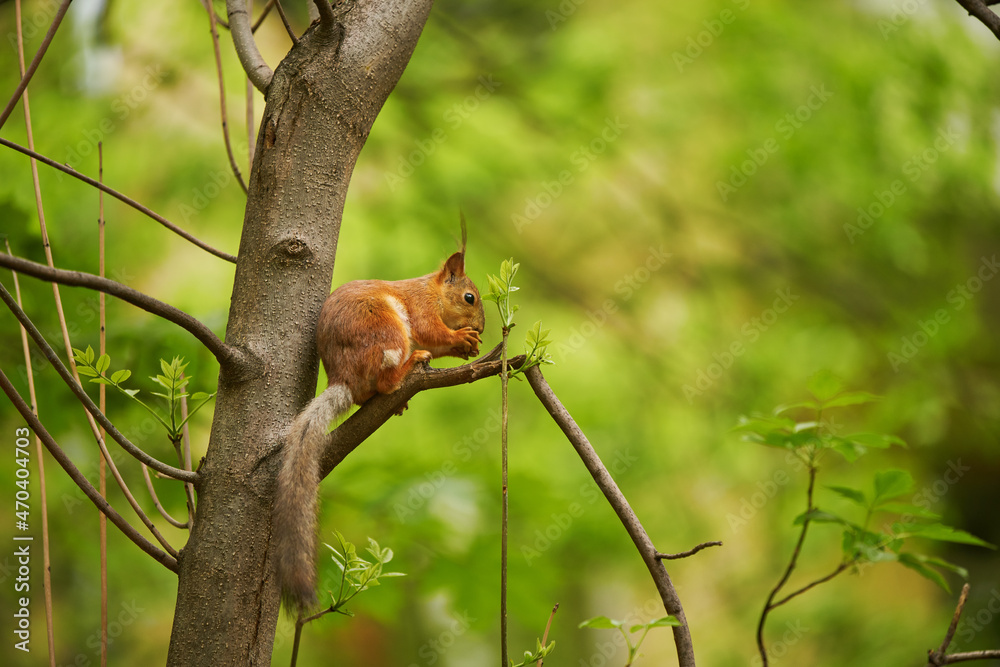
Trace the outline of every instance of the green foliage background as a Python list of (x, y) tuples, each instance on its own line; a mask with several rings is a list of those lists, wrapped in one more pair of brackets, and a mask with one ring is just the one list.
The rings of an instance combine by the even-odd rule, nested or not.
[[(475, 2), (439, 2), (406, 72), (375, 125), (351, 182), (334, 279), (398, 279), (430, 272), (454, 247), (460, 206), (470, 221), (469, 269), (481, 286), (509, 255), (520, 261), (520, 332), (541, 318), (555, 342), (546, 375), (609, 465), (660, 550), (677, 552), (711, 539), (726, 544), (669, 567), (686, 608), (701, 665), (753, 664), (755, 620), (793, 545), (792, 518), (804, 509), (804, 477), (778, 452), (742, 443), (729, 431), (740, 415), (804, 397), (806, 380), (818, 369), (831, 368), (847, 385), (886, 396), (879, 404), (845, 411), (843, 428), (896, 433), (912, 446), (872, 454), (856, 467), (824, 470), (816, 500), (834, 508), (841, 502), (821, 485), (862, 486), (878, 468), (909, 468), (918, 482), (919, 500), (951, 524), (998, 544), (1000, 280), (997, 279), (999, 43), (951, 1), (794, 4), (788, 0)], [(479, 666), (496, 661), (499, 540), (499, 383), (488, 381), (419, 396), (323, 483), (323, 529), (362, 545), (369, 534), (395, 551), (394, 568), (409, 573), (357, 599), (354, 619), (326, 617), (306, 630), (301, 664)], [(112, 3), (103, 17), (76, 5), (29, 88), (38, 150), (95, 176), (97, 139), (104, 142), (105, 180), (218, 247), (236, 252), (244, 197), (231, 177), (222, 142), (208, 22), (199, 3)], [(641, 562), (583, 468), (523, 383), (511, 391), (511, 564), (512, 654), (532, 647), (556, 601), (552, 666), (622, 664), (625, 652), (608, 633), (575, 627), (597, 613), (641, 623), (663, 615)], [(916, 664), (943, 636), (955, 600), (907, 569), (885, 565), (836, 580), (771, 615), (774, 665)], [(107, 200), (109, 275), (183, 308), (224, 334), (233, 270), (116, 202)], [(97, 515), (49, 458), (47, 468), (58, 664), (97, 664), (98, 600)], [(175, 578), (110, 530), (111, 665), (162, 664), (173, 612)], [(194, 391), (213, 391), (218, 366), (185, 332), (111, 299), (108, 308), (108, 349), (146, 393), (160, 357), (185, 356)], [(45, 209), (57, 266), (96, 272), (97, 192), (41, 167)], [(974, 591), (955, 643), (963, 649), (1000, 647), (1000, 573), (996, 553), (956, 545), (938, 553), (969, 568)], [(27, 159), (0, 151), (0, 229), (18, 254), (43, 262)], [(96, 479), (96, 451), (79, 407), (49, 367), (35, 367), (41, 417), (89, 478)], [(136, 443), (172, 461), (168, 439), (119, 396), (110, 396), (110, 415)], [(61, 289), (75, 347), (97, 346), (96, 296), (81, 289)], [(802, 583), (833, 568), (839, 555), (839, 531), (817, 525), (798, 576)], [(39, 557), (33, 560), (33, 652), (14, 655), (4, 617), (4, 664), (45, 663)], [(242, 169), (247, 172), (240, 71), (223, 32), (227, 98)], [(60, 341), (49, 286), (23, 277), (25, 307), (53, 343)], [(0, 4), (0, 90), (11, 91), (17, 82), (12, 2)], [(0, 364), (27, 394), (15, 320), (1, 313)], [(0, 456), (0, 543), (12, 545), (14, 469), (10, 456)], [(658, 630), (643, 645), (645, 664), (673, 664), (669, 630)], [(289, 46), (279, 23), (270, 20), (259, 35), (266, 58), (275, 65)], [(14, 609), (12, 546), (0, 552), (1, 608)], [(0, 442), (9, 453), (20, 418), (0, 406)], [(25, 2), (25, 20), (47, 26), (54, 2)], [(196, 455), (207, 447), (211, 405), (193, 421)], [(161, 480), (160, 496), (175, 516), (184, 514), (181, 490)], [(287, 661), (292, 625), (282, 618), (275, 661)], [(2, 136), (25, 143), (20, 108)], [(141, 496), (141, 472), (122, 456), (122, 472)], [(490, 312), (485, 343), (499, 342), (499, 328)], [(29, 29), (28, 52), (33, 53), (43, 31)], [(293, 18), (301, 30), (305, 3), (294, 3)], [(128, 514), (117, 489), (111, 502)], [(185, 536), (165, 527), (178, 546)]]

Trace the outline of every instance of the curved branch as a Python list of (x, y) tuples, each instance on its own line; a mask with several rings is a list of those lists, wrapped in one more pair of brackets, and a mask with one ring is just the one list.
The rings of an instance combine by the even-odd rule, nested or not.
[(37, 69), (66, 13), (72, 0), (63, 0), (53, 19), (45, 36), (36, 53), (7, 104), (0, 114), (0, 129), (5, 124), (17, 103)]
[[(501, 362), (495, 358), (499, 351), (499, 347), (473, 362), (449, 369), (437, 369), (426, 367), (416, 367), (407, 377), (398, 390), (390, 394), (377, 394), (328, 435), (323, 447), (324, 451), (320, 461), (320, 475), (321, 479), (330, 473), (339, 463), (393, 415), (401, 413), (410, 399), (416, 394), (427, 389), (437, 388), (469, 383), (500, 374)], [(513, 366), (521, 365), (525, 358), (521, 355), (508, 361)]]
[(985, 3), (981, 0), (956, 0), (970, 15), (975, 17), (994, 33), (994, 35), (1000, 40), (1000, 17), (987, 6), (989, 4), (998, 4), (994, 2)]
[(706, 548), (716, 546), (721, 546), (724, 544), (720, 541), (712, 541), (708, 542), (702, 543), (686, 551), (673, 554), (668, 554), (657, 552), (656, 557), (659, 560), (674, 560), (686, 558), (691, 556)]
[(320, 18), (320, 22), (328, 27), (333, 27), (336, 22), (336, 15), (329, 0), (314, 0), (314, 3), (317, 8)]
[(539, 400), (559, 426), (581, 458), (588, 470), (618, 516), (640, 554), (658, 590), (666, 611), (680, 621), (681, 625), (672, 628), (680, 667), (694, 667), (695, 661), (692, 640), (682, 605), (670, 578), (662, 563), (657, 557), (657, 551), (633, 510), (582, 431), (548, 385), (539, 367), (535, 366), (526, 372), (526, 376)]
[(273, 71), (264, 60), (254, 39), (250, 17), (243, 0), (226, 0), (228, 20), (235, 49), (241, 64), (248, 77), (257, 89), (266, 95), (267, 90), (273, 76)]
[(101, 427), (133, 457), (162, 474), (183, 481), (193, 483), (198, 482), (198, 473), (177, 469), (154, 458), (125, 438), (100, 410), (81, 387), (37, 328), (11, 296), (4, 286), (0, 282), (0, 297), (5, 303), (31, 337), (53, 367)]
[(104, 192), (146, 215), (191, 243), (224, 260), (235, 263), (236, 257), (215, 248), (200, 240), (142, 204), (100, 182), (78, 172), (72, 168), (57, 162), (41, 154), (6, 139), (0, 137), (0, 144), (21, 153), (73, 177)]
[(189, 332), (209, 349), (222, 366), (231, 370), (244, 364), (244, 356), (239, 350), (224, 343), (203, 323), (177, 308), (120, 283), (88, 273), (58, 269), (18, 257), (0, 253), (0, 265), (26, 275), (47, 281), (67, 285), (84, 287), (109, 294), (178, 325)]
[(247, 187), (234, 156), (231, 143), (226, 105), (224, 82), (218, 32), (216, 28), (216, 16), (214, 8), (210, 6), (207, 11), (210, 24), (210, 29), (219, 87), (220, 107), (223, 136), (229, 163), (237, 181), (246, 195)]
[(109, 504), (78, 469), (51, 436), (21, 397), (0, 368), (0, 387), (37, 437), (39, 437), (55, 460), (67, 473), (72, 480), (94, 504), (119, 530), (142, 550), (173, 572), (178, 572), (178, 564), (176, 559), (158, 548), (143, 536), (116, 511)]

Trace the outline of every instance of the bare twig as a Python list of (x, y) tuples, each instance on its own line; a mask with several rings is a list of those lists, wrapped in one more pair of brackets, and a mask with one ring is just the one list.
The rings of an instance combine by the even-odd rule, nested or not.
[(67, 473), (73, 481), (87, 496), (111, 521), (127, 537), (141, 549), (170, 570), (177, 573), (178, 567), (176, 558), (161, 550), (140, 534), (111, 507), (73, 463), (54, 440), (18, 393), (1, 368), (0, 370), (0, 387), (33, 431), (42, 441), (53, 457)]
[(955, 0), (972, 16), (973, 16), (983, 23), (1000, 40), (1000, 17), (987, 6), (998, 3), (990, 2), (984, 3), (983, 0)]
[(96, 421), (133, 457), (165, 475), (182, 481), (197, 482), (198, 478), (197, 473), (176, 469), (152, 457), (125, 438), (98, 408), (74, 378), (55, 352), (21, 308), (12, 298), (4, 286), (0, 283), (0, 300), (3, 300), (40, 349), (46, 358)]
[(10, 148), (71, 176), (104, 192), (151, 218), (191, 243), (216, 256), (232, 263), (236, 263), (236, 257), (232, 255), (219, 250), (196, 238), (162, 216), (131, 198), (93, 179), (78, 172), (74, 169), (9, 140), (0, 137), (0, 145)]
[(298, 44), (299, 40), (292, 28), (281, 4), (280, 0), (276, 1), (276, 7), (280, 18), (284, 26), (289, 37), (294, 45)]
[(673, 615), (681, 624), (672, 628), (680, 667), (694, 667), (695, 661), (692, 640), (683, 608), (668, 574), (661, 561), (656, 557), (657, 551), (628, 502), (582, 431), (548, 385), (539, 367), (535, 366), (528, 370), (525, 374), (536, 395), (571, 443), (614, 510), (634, 543), (656, 586), (667, 613)]
[[(260, 15), (252, 26), (251, 31), (255, 33), (262, 24), (276, 3), (276, 0), (269, 0), (263, 9)], [(251, 8), (252, 0), (248, 0), (248, 12)]]
[(963, 587), (956, 608), (941, 646), (936, 650), (928, 651), (928, 661), (926, 667), (934, 667), (961, 662), (994, 659), (1000, 658), (1000, 650), (984, 650), (947, 654), (946, 651), (952, 640), (956, 631), (970, 591), (970, 586), (967, 582)]
[(4, 126), (14, 108), (38, 67), (65, 15), (72, 0), (63, 0), (52, 21), (47, 32), (34, 57), (22, 75), (19, 83), (9, 101), (0, 114), (0, 129)]
[(175, 527), (185, 529), (189, 527), (189, 523), (176, 520), (173, 516), (169, 514), (160, 501), (156, 492), (147, 466), (142, 465), (142, 471), (145, 482), (155, 507), (161, 516), (169, 523)]
[[(806, 536), (810, 522), (808, 514), (813, 508), (813, 495), (817, 468), (810, 463), (809, 468), (809, 479), (807, 491), (807, 516), (803, 521), (802, 528), (788, 565), (780, 580), (770, 592), (761, 614), (757, 629), (756, 638), (759, 653), (761, 657), (763, 667), (768, 667), (768, 657), (763, 637), (765, 624), (769, 613), (775, 606), (774, 599), (788, 580), (794, 570)], [(832, 574), (829, 578), (839, 573), (839, 571)], [(794, 596), (789, 596), (782, 603)]]
[[(192, 466), (190, 432), (188, 418), (189, 416), (187, 399), (186, 395), (181, 398), (180, 404), (181, 410), (181, 417), (183, 425), (182, 430), (182, 448), (180, 464), (187, 471), (192, 471)], [(189, 483), (185, 483), (186, 498), (188, 513), (188, 520), (186, 526), (189, 530), (193, 528), (195, 517), (195, 512), (196, 504), (193, 484)]]
[(228, 125), (225, 91), (218, 32), (216, 28), (216, 16), (213, 8), (209, 8), (208, 15), (210, 23), (210, 30), (216, 66), (219, 90), (221, 117), (223, 136), (229, 163), (238, 183), (245, 193), (247, 193), (247, 187), (236, 161), (233, 153)]
[[(556, 603), (553, 607), (546, 625), (541, 642), (542, 646), (546, 646), (553, 618), (559, 607), (559, 603)], [(539, 659), (535, 667), (543, 667), (544, 659)]]
[(206, 346), (213, 354), (223, 367), (237, 368), (242, 362), (244, 356), (240, 351), (224, 343), (204, 324), (185, 312), (134, 289), (117, 282), (88, 273), (57, 269), (21, 258), (0, 254), (0, 265), (30, 276), (55, 283), (84, 287), (113, 295), (144, 310), (172, 322), (185, 329)]
[(273, 71), (264, 60), (255, 42), (250, 21), (250, 17), (244, 0), (226, 0), (227, 14), (234, 47), (245, 72), (256, 88), (265, 94), (273, 76)]
[(830, 573), (804, 586), (790, 594), (771, 604), (768, 611), (770, 611), (788, 602), (792, 599), (806, 592), (814, 587), (831, 580), (849, 568), (855, 561), (848, 561), (841, 563)]
[(711, 541), (709, 542), (702, 543), (689, 550), (674, 554), (668, 554), (657, 552), (656, 558), (662, 560), (673, 560), (686, 558), (691, 556), (706, 548), (716, 546), (722, 546), (722, 541)]

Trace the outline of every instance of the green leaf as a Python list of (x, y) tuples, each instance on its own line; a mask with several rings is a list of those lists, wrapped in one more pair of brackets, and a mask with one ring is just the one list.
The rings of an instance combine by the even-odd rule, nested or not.
[(113, 383), (106, 378), (102, 377), (95, 377), (90, 380), (90, 382), (105, 385), (110, 385)]
[(141, 391), (137, 389), (127, 389), (122, 391), (131, 397), (134, 397)]
[(913, 554), (907, 553), (899, 554), (899, 562), (906, 567), (913, 570), (938, 585), (948, 593), (952, 591), (947, 582), (941, 574), (929, 566), (922, 560)]
[(191, 399), (196, 401), (201, 400), (205, 400), (209, 399), (214, 395), (204, 392), (196, 392), (190, 396)]
[(110, 358), (108, 354), (102, 354), (98, 359), (95, 365), (96, 370), (103, 375), (110, 365)]
[(120, 384), (128, 379), (131, 375), (131, 371), (126, 369), (121, 370), (117, 371), (111, 375), (111, 381), (116, 384)]
[(825, 369), (817, 372), (808, 380), (807, 387), (814, 397), (820, 401), (826, 401), (842, 391), (843, 386), (842, 383), (831, 371)]
[(832, 443), (830, 448), (840, 454), (850, 463), (854, 463), (867, 452), (865, 447), (855, 442), (843, 438), (835, 437), (830, 442)]
[(940, 515), (920, 507), (911, 504), (896, 502), (880, 503), (878, 509), (885, 512), (890, 512), (902, 515), (910, 515), (914, 517), (930, 520), (940, 520)]
[(88, 345), (88, 346), (84, 354), (84, 358), (85, 362), (89, 365), (93, 365), (95, 355), (94, 351), (92, 347)]
[(860, 506), (867, 508), (868, 506), (867, 500), (863, 492), (846, 487), (834, 486), (825, 487)]
[(91, 367), (83, 365), (78, 365), (77, 370), (80, 376), (91, 377), (96, 377), (100, 374)]
[(868, 433), (860, 433), (851, 435), (845, 437), (846, 440), (856, 443), (865, 447), (885, 449), (893, 445), (898, 445), (906, 448), (906, 443), (898, 437), (886, 434)]
[(790, 404), (780, 405), (773, 409), (773, 414), (776, 416), (780, 415), (786, 412), (798, 409), (807, 409), (816, 410), (819, 408), (819, 404), (815, 401), (810, 400), (806, 400)]
[(914, 481), (910, 473), (904, 470), (887, 470), (876, 474), (874, 482), (874, 490), (873, 507), (878, 507), (883, 501), (887, 501), (912, 491), (914, 485)]
[(814, 508), (807, 512), (801, 514), (794, 519), (793, 525), (802, 525), (806, 519), (815, 523), (832, 523), (855, 527), (855, 526), (845, 519), (835, 514)]
[(993, 549), (997, 548), (993, 545), (964, 531), (939, 523), (922, 524), (914, 523), (907, 524), (895, 523), (893, 527), (894, 532), (903, 536), (909, 535), (937, 541), (941, 541), (974, 545)]
[(824, 400), (821, 406), (823, 409), (856, 405), (869, 403), (881, 400), (881, 397), (875, 395), (868, 392), (860, 391), (854, 392), (844, 392), (828, 400)]
[(622, 626), (624, 622), (611, 619), (606, 616), (597, 616), (581, 622), (578, 626), (578, 628), (582, 628), (587, 627), (599, 629), (614, 629)]
[(160, 365), (163, 375), (169, 378), (173, 378), (173, 370), (170, 364), (165, 360), (161, 358), (160, 361)]

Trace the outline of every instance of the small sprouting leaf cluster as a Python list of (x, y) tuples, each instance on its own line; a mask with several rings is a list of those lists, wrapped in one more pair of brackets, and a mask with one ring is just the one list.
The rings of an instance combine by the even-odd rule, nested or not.
[[(510, 303), (510, 295), (521, 288), (512, 284), (520, 265), (511, 258), (502, 262), (499, 276), (488, 275), (489, 292), (482, 298), (497, 303), (503, 329), (506, 334), (515, 325), (513, 316), (519, 307)], [(510, 377), (517, 377), (532, 367), (542, 364), (555, 364), (546, 350), (551, 343), (548, 337), (551, 330), (542, 330), (540, 320), (527, 333), (525, 343), (525, 362), (518, 368), (510, 371)]]
[[(936, 568), (967, 576), (965, 569), (938, 558), (915, 552), (901, 550), (909, 537), (993, 547), (977, 537), (939, 522), (940, 516), (926, 509), (900, 500), (905, 496), (913, 494), (915, 483), (909, 472), (894, 469), (877, 472), (868, 492), (842, 485), (825, 488), (856, 506), (861, 520), (853, 520), (817, 506), (810, 506), (794, 520), (795, 526), (810, 523), (839, 525), (843, 528), (841, 568), (856, 568), (880, 562), (899, 562), (949, 591), (948, 583)], [(811, 377), (808, 387), (813, 398), (788, 405), (778, 406), (771, 414), (742, 417), (736, 429), (746, 441), (787, 450), (804, 463), (811, 475), (815, 475), (826, 451), (834, 451), (852, 465), (871, 448), (885, 449), (893, 445), (906, 446), (905, 442), (893, 435), (877, 433), (835, 434), (823, 416), (828, 410), (874, 402), (880, 398), (864, 391), (845, 391), (839, 380), (826, 370)], [(807, 417), (801, 420), (790, 418), (789, 413), (804, 413)]]
[[(123, 385), (132, 375), (131, 370), (123, 369), (107, 374), (111, 364), (110, 356), (106, 354), (101, 355), (95, 359), (95, 353), (90, 345), (85, 350), (73, 349), (79, 375), (90, 378), (90, 382), (111, 386), (150, 413), (167, 431), (169, 439), (176, 444), (180, 441), (184, 426), (198, 410), (214, 397), (215, 393), (197, 392), (187, 395), (186, 388), (192, 378), (183, 374), (187, 366), (182, 357), (174, 357), (172, 361), (160, 360), (161, 373), (150, 378), (164, 390), (150, 393), (166, 401), (168, 414), (164, 415), (137, 397), (139, 389), (127, 389)], [(181, 399), (189, 398), (196, 403), (190, 408), (186, 417), (180, 418)]]
[[(634, 624), (628, 627), (625, 621), (612, 619), (606, 616), (597, 616), (579, 623), (578, 628), (587, 627), (601, 629), (617, 629), (622, 635), (625, 640), (628, 651), (627, 661), (624, 667), (630, 667), (639, 655), (638, 651), (646, 635), (650, 629), (659, 627), (680, 626), (680, 621), (673, 616), (666, 616), (641, 624)], [(634, 640), (633, 635), (641, 631), (639, 637)]]
[(337, 592), (331, 591), (331, 605), (329, 611), (353, 617), (353, 613), (343, 608), (346, 603), (365, 590), (380, 585), (380, 578), (405, 576), (404, 573), (383, 571), (383, 567), (393, 559), (393, 551), (388, 548), (383, 548), (372, 538), (368, 538), (369, 546), (366, 550), (372, 560), (368, 560), (358, 555), (355, 545), (345, 539), (340, 532), (336, 530), (335, 535), (339, 544), (339, 549), (329, 544), (324, 545), (334, 553), (331, 558), (341, 571), (341, 580)]
[(534, 651), (525, 651), (523, 659), (520, 663), (514, 664), (513, 660), (510, 660), (510, 667), (525, 667), (529, 665), (545, 658), (554, 650), (555, 642), (550, 642), (547, 646), (543, 646), (540, 640), (536, 638), (536, 647)]

